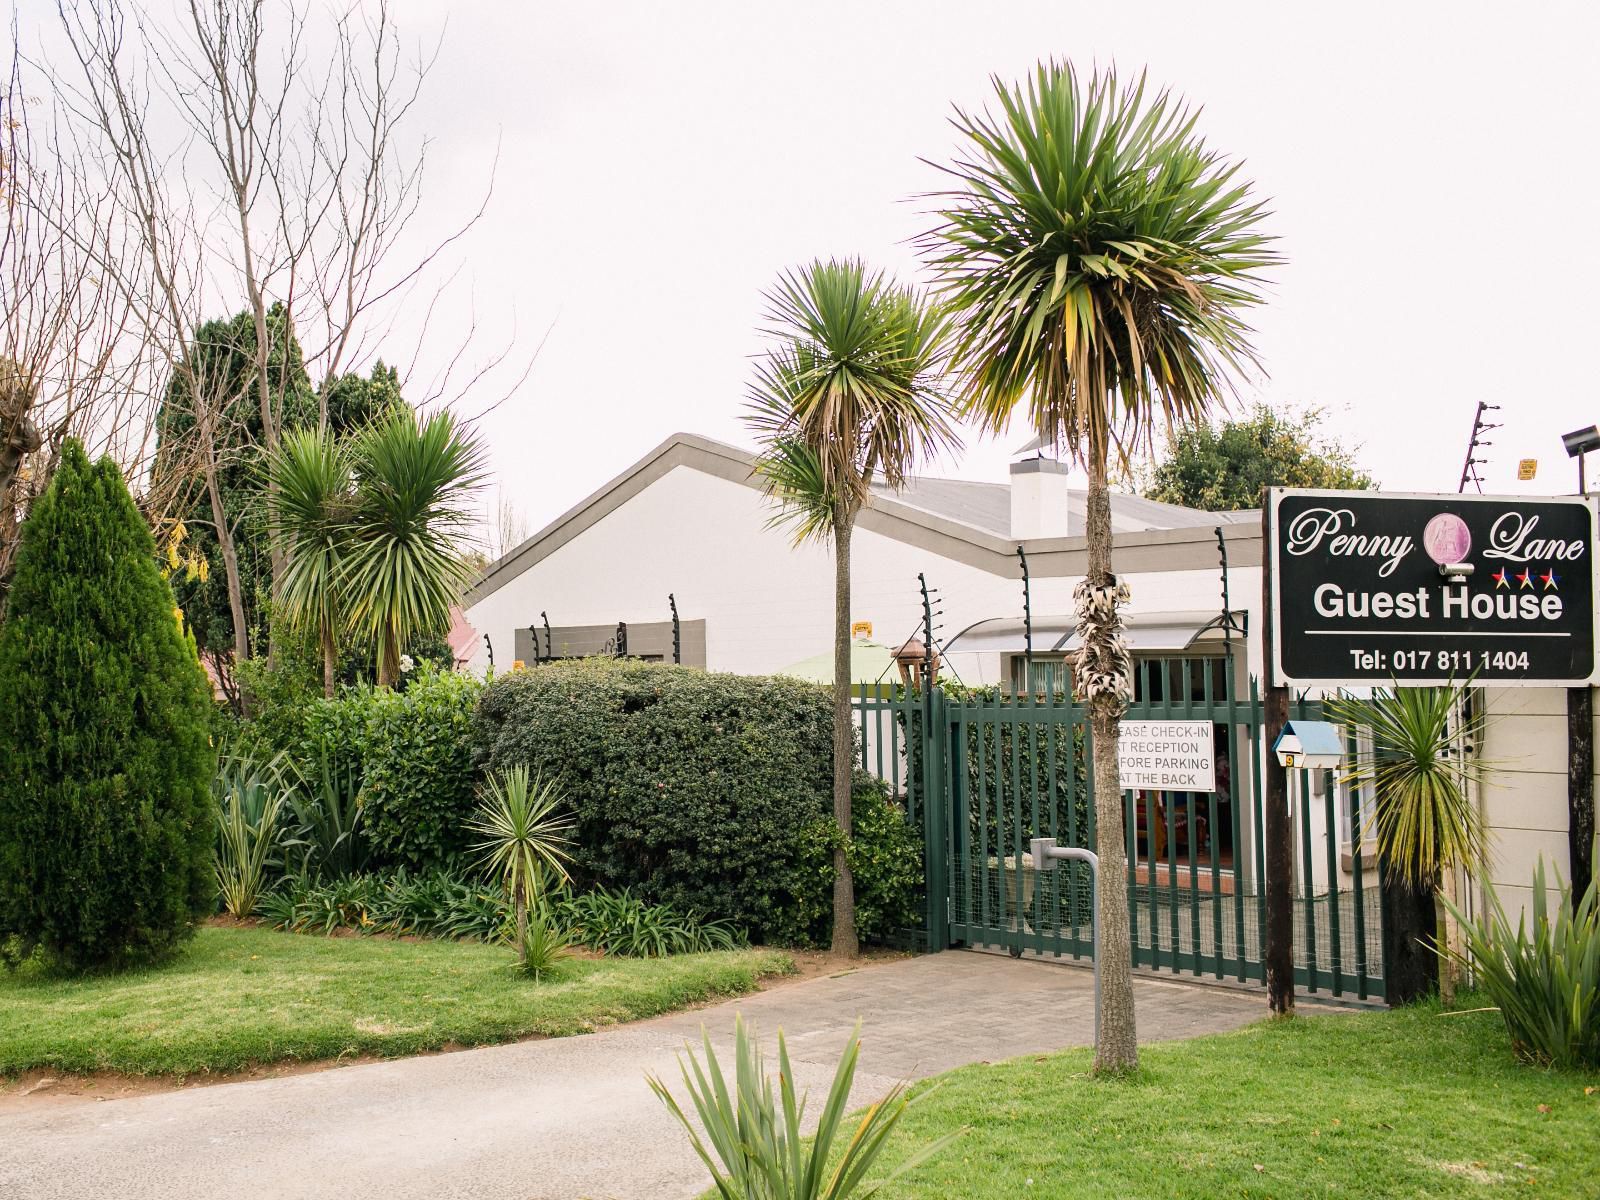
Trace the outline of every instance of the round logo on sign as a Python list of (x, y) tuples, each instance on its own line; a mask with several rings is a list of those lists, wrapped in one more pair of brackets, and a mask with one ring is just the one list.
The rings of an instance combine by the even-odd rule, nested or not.
[(1423, 538), (1425, 552), (1438, 565), (1464, 562), (1471, 547), (1471, 535), (1466, 523), (1457, 515), (1449, 513), (1439, 513), (1430, 519), (1424, 529)]

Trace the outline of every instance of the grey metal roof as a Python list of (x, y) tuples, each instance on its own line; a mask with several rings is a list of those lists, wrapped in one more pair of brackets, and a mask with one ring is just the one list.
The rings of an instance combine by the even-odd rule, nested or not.
[[(1010, 484), (915, 476), (898, 493), (880, 483), (873, 486), (874, 493), (946, 519), (1004, 537), (1010, 537)], [(1259, 511), (1214, 513), (1168, 504), (1125, 493), (1112, 492), (1111, 501), (1113, 533), (1190, 528), (1211, 528), (1219, 524), (1259, 522)], [(1086, 522), (1086, 491), (1072, 488), (1068, 494), (1068, 518), (1070, 535), (1082, 535)]]

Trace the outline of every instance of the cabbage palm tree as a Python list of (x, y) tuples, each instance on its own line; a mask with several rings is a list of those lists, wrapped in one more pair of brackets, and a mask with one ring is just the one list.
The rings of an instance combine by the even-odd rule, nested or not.
[(758, 367), (747, 420), (763, 443), (756, 473), (785, 516), (793, 519), (798, 541), (832, 542), (835, 560), (833, 808), (842, 836), (834, 854), (833, 953), (852, 956), (858, 953), (852, 878), (845, 847), (851, 830), (851, 788), (855, 752), (851, 713), (850, 552), (853, 527), (876, 479), (899, 488), (918, 461), (956, 443), (939, 381), (944, 360), (942, 319), (917, 293), (852, 259), (814, 262), (784, 275), (768, 294), (767, 331), (776, 343)]
[(338, 658), (337, 637), (343, 617), (340, 588), (343, 563), (350, 546), (350, 522), (353, 505), (353, 479), (348, 448), (326, 429), (314, 427), (286, 431), (267, 460), (268, 484), (278, 500), (270, 514), (270, 534), (284, 567), (276, 586), (281, 615), (291, 628), (316, 636), (323, 662), (324, 692), (330, 699), (334, 693)]
[[(569, 860), (573, 820), (562, 813), (567, 797), (556, 784), (531, 775), (526, 765), (516, 765), (490, 776), (480, 793), (479, 807), (466, 824), (483, 839), (475, 847), (480, 853), (479, 866), (488, 874), (501, 879), (516, 916), (514, 934), (519, 962), (528, 965), (528, 934), (530, 910), (543, 907), (550, 878), (559, 886), (569, 880), (566, 864)], [(541, 911), (537, 915), (543, 920), (549, 915)]]
[(482, 445), (446, 411), (422, 419), (410, 407), (401, 407), (357, 435), (351, 454), (354, 487), (349, 526), (349, 545), (337, 577), (348, 600), (348, 624), (375, 647), (377, 684), (391, 687), (399, 674), (399, 661), (403, 648), (417, 636), (448, 629), (450, 610), (471, 578), (472, 566), (460, 551), (474, 524), (473, 498), (486, 479)]
[(1447, 1006), (1453, 1002), (1459, 967), (1458, 926), (1449, 913), (1458, 902), (1457, 872), (1480, 873), (1489, 862), (1488, 830), (1467, 786), (1482, 782), (1489, 764), (1466, 749), (1481, 744), (1484, 722), (1464, 685), (1436, 687), (1401, 687), (1364, 697), (1341, 695), (1324, 702), (1329, 717), (1349, 727), (1371, 730), (1371, 750), (1348, 763), (1342, 779), (1352, 787), (1370, 787), (1375, 800), (1369, 829), (1361, 830), (1358, 842), (1371, 835), (1381, 862), (1402, 884), (1434, 895), (1441, 998)]
[[(933, 195), (939, 222), (919, 242), (952, 314), (959, 410), (993, 432), (1005, 429), (1019, 406), (1045, 445), (1063, 446), (1087, 469), (1087, 575), (1075, 592), (1082, 649), (1075, 665), (1075, 689), (1089, 708), (1096, 784), (1097, 850), (1107, 880), (1118, 880), (1127, 870), (1116, 746), (1121, 714), (1132, 696), (1131, 671), (1119, 610), (1129, 593), (1112, 571), (1108, 462), (1150, 442), (1157, 421), (1169, 427), (1200, 419), (1255, 359), (1242, 311), (1261, 301), (1259, 271), (1277, 260), (1258, 224), (1263, 214), (1234, 165), (1207, 148), (1196, 132), (1197, 113), (1165, 92), (1148, 93), (1143, 78), (1124, 86), (1110, 69), (1083, 81), (1070, 64), (1048, 62), (1023, 86), (996, 84), (998, 109), (953, 118), (964, 150), (945, 170), (951, 186)], [(1095, 1069), (1120, 1072), (1137, 1066), (1126, 888), (1111, 885), (1099, 891), (1104, 1016)]]

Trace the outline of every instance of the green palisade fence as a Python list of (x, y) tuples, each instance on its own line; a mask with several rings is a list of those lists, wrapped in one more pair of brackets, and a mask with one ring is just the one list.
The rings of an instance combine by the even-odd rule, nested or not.
[[(927, 692), (887, 685), (860, 689), (856, 702), (861, 767), (885, 780), (924, 835), (927, 888), (926, 924), (916, 937), (930, 951), (962, 944), (1084, 960), (1091, 952), (1088, 874), (1082, 864), (1064, 864), (1054, 872), (1035, 872), (1026, 852), (1032, 837), (1048, 836), (1065, 845), (1095, 847), (1092, 760), (1086, 711), (1065, 694), (1016, 695), (941, 683)], [(1214, 726), (1217, 790), (1207, 793), (1124, 791), (1123, 817), (1132, 944), (1136, 966), (1195, 978), (1261, 984), (1265, 921), (1262, 828), (1263, 707), (1253, 680), (1247, 698), (1235, 695), (1233, 658), (1221, 656), (1145, 659), (1136, 666), (1135, 700), (1124, 719), (1209, 721)], [(1376, 1000), (1383, 997), (1380, 909), (1375, 865), (1343, 838), (1360, 820), (1339, 811), (1344, 801), (1328, 772), (1315, 790), (1307, 772), (1295, 772), (1290, 805), (1295, 828), (1294, 945), (1297, 985), (1309, 992)], [(1319, 705), (1301, 700), (1291, 707), (1294, 720), (1318, 717)]]

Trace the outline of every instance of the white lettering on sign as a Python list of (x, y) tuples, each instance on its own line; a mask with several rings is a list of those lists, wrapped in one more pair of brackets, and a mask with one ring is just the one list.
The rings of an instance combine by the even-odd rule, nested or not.
[(1568, 540), (1533, 537), (1540, 519), (1538, 515), (1527, 517), (1514, 511), (1504, 514), (1495, 521), (1490, 531), (1490, 546), (1484, 550), (1484, 557), (1509, 560), (1522, 563), (1537, 559), (1550, 559), (1562, 561), (1574, 561), (1584, 556), (1585, 542), (1578, 539)]
[(1306, 510), (1293, 519), (1287, 528), (1285, 548), (1288, 554), (1299, 557), (1321, 550), (1324, 554), (1335, 557), (1363, 557), (1384, 559), (1376, 574), (1381, 578), (1389, 577), (1414, 547), (1413, 539), (1405, 535), (1362, 535), (1349, 532), (1356, 524), (1356, 517), (1350, 509), (1314, 508)]
[(1118, 748), (1120, 781), (1123, 788), (1188, 792), (1212, 792), (1216, 790), (1214, 751), (1214, 724), (1208, 721), (1123, 720), (1120, 725)]

